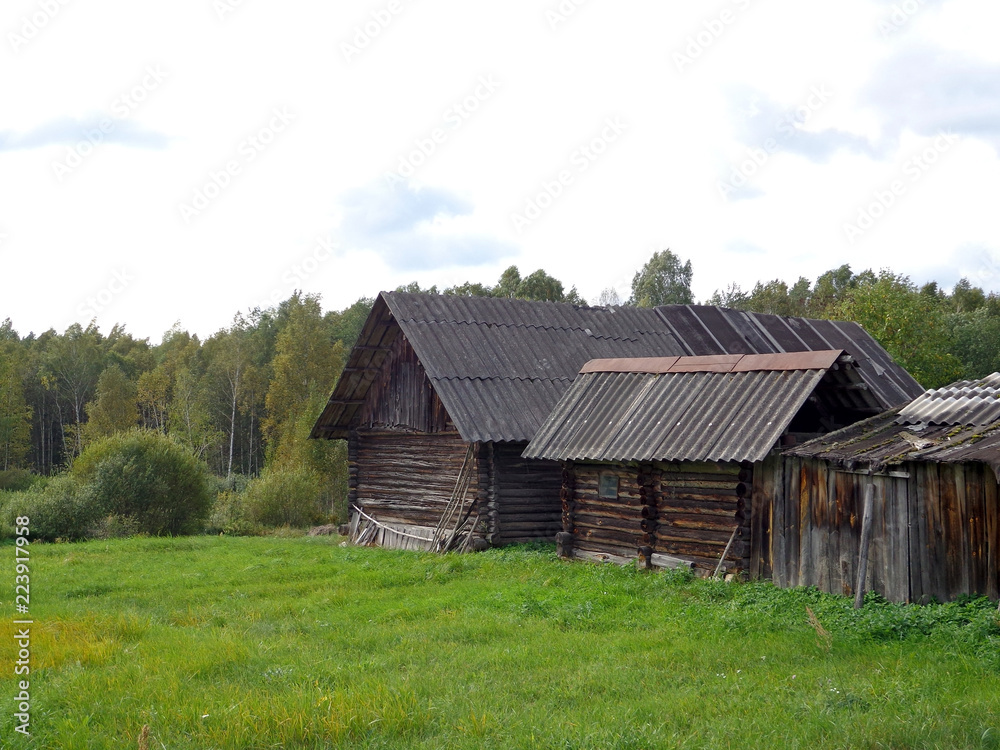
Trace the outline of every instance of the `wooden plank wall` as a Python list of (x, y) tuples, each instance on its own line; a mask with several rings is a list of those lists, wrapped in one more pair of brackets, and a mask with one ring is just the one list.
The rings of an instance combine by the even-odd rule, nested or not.
[(404, 336), (397, 336), (391, 345), (391, 349), (366, 396), (355, 423), (359, 428), (403, 428), (426, 433), (444, 432), (452, 429), (447, 413), (410, 344)]
[(501, 545), (540, 540), (553, 541), (557, 533), (562, 530), (562, 505), (560, 495), (562, 483), (562, 467), (560, 462), (522, 459), (521, 455), (527, 443), (491, 443), (493, 495), (492, 500), (494, 510), (493, 543)]
[(733, 463), (679, 462), (655, 465), (661, 473), (658, 526), (656, 534), (656, 551), (695, 562), (699, 566), (715, 569), (735, 528), (739, 530), (724, 564), (728, 571), (745, 571), (750, 569), (752, 517), (753, 466)]
[[(468, 448), (457, 432), (429, 434), (416, 434), (386, 431), (360, 431), (356, 432), (356, 456), (357, 479), (355, 492), (356, 502), (364, 511), (382, 523), (403, 524), (435, 528), (452, 494)], [(478, 492), (478, 477), (474, 477), (471, 492), (474, 497)]]
[(755, 467), (753, 478), (753, 485), (751, 501), (751, 519), (749, 577), (753, 579), (770, 579), (773, 573), (771, 554), (771, 535), (772, 507), (776, 489), (781, 486), (782, 459), (777, 452), (773, 452), (760, 464)]
[(876, 486), (872, 538), (865, 586), (894, 602), (950, 601), (962, 594), (982, 594), (998, 598), (998, 552), (1000, 545), (996, 478), (988, 467), (976, 464), (911, 463), (903, 465), (897, 475), (871, 475), (840, 470), (821, 461), (785, 458), (782, 479), (783, 492), (775, 493), (772, 510), (771, 556), (774, 582), (780, 586), (814, 586), (831, 594), (854, 595), (865, 488), (871, 482)]
[(998, 554), (1000, 550), (1000, 531), (997, 482), (992, 470), (981, 464), (921, 464), (909, 464), (913, 516), (911, 520), (909, 583), (913, 600), (923, 602), (934, 598), (940, 601), (949, 601), (963, 594), (983, 594), (995, 599), (1000, 598)]

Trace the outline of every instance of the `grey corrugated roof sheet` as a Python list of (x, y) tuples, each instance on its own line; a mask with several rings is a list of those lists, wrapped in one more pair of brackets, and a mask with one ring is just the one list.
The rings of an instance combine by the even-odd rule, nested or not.
[(928, 390), (909, 404), (903, 407), (896, 421), (901, 424), (916, 425), (922, 424), (935, 425), (988, 425), (1000, 420), (1000, 373), (994, 373), (982, 379), (973, 381), (960, 381), (938, 389)]
[(852, 469), (873, 469), (877, 471), (909, 461), (924, 461), (936, 463), (980, 462), (991, 466), (1000, 480), (1000, 414), (995, 410), (996, 393), (1000, 383), (1000, 374), (994, 373), (979, 381), (961, 381), (940, 389), (928, 391), (909, 404), (785, 451), (788, 455), (821, 459)]
[(723, 367), (721, 362), (708, 362), (733, 358), (683, 358), (678, 362), (665, 361), (664, 368), (647, 363), (642, 373), (634, 363), (614, 363), (611, 372), (599, 370), (601, 363), (589, 363), (525, 450), (524, 457), (559, 460), (622, 461), (762, 461), (842, 352), (837, 350), (811, 357), (810, 369), (792, 369), (786, 354), (752, 356), (753, 363), (742, 369), (737, 358)]
[(629, 307), (586, 307), (524, 300), (383, 292), (378, 298), (329, 402), (313, 429), (312, 437), (345, 438), (396, 331), (401, 331), (412, 346), (457, 429), (466, 441), (529, 441), (587, 361), (594, 359), (789, 352), (842, 349), (854, 356), (869, 388), (884, 409), (918, 396), (922, 389), (868, 334), (855, 324), (785, 318), (703, 306), (670, 306), (653, 309)]

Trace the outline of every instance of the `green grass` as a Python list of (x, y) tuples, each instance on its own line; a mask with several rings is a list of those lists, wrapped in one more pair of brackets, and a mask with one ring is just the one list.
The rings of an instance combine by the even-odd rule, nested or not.
[[(6, 748), (136, 748), (143, 724), (150, 726), (150, 748), (563, 748), (1000, 748), (1000, 630), (994, 605), (981, 600), (931, 607), (899, 607), (872, 599), (859, 614), (847, 600), (807, 590), (781, 591), (767, 584), (736, 584), (558, 560), (551, 549), (514, 549), (447, 557), (340, 546), (328, 538), (229, 538), (201, 537), (31, 546), (33, 631), (31, 689), (33, 738), (28, 742), (13, 733), (12, 604), (0, 633), (0, 744)], [(830, 636), (830, 648), (808, 621), (807, 605)], [(12, 561), (12, 546), (0, 550)]]

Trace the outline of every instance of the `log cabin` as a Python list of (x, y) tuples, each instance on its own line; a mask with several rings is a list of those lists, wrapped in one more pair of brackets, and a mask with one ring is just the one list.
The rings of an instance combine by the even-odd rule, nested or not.
[(606, 360), (588, 362), (522, 455), (528, 459), (561, 461), (563, 468), (563, 529), (558, 538), (562, 555), (594, 560), (624, 562), (638, 558), (649, 566), (686, 566), (766, 577), (770, 575), (773, 476), (780, 464), (780, 446), (807, 440), (872, 416), (887, 405), (877, 393), (889, 393), (867, 377), (879, 377), (876, 370), (860, 367), (854, 356), (839, 348), (807, 352)]
[(358, 542), (417, 549), (477, 548), (552, 538), (563, 529), (563, 468), (560, 461), (522, 456), (529, 443), (590, 359), (623, 359), (842, 350), (851, 354), (879, 410), (902, 402), (921, 390), (872, 338), (855, 324), (781, 317), (696, 305), (678, 305), (655, 308), (599, 307), (508, 299), (384, 292), (379, 295), (328, 402), (310, 434), (314, 439), (344, 439), (348, 442), (351, 537)]

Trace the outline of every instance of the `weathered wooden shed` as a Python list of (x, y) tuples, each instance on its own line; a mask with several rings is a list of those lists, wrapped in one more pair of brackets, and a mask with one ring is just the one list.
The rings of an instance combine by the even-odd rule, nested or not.
[(862, 329), (854, 324), (777, 317), (702, 306), (670, 306), (653, 309), (587, 307), (520, 300), (392, 293), (380, 294), (324, 411), (313, 428), (312, 438), (347, 439), (350, 464), (350, 502), (355, 533), (387, 546), (427, 547), (447, 512), (476, 532), (468, 538), (495, 545), (552, 537), (562, 529), (562, 470), (560, 462), (522, 457), (522, 453), (586, 362), (592, 359), (764, 353), (848, 348), (880, 404), (898, 404), (915, 384)]
[(774, 580), (782, 586), (815, 585), (823, 591), (852, 594), (857, 580), (865, 488), (873, 484), (875, 489), (865, 590), (873, 590), (896, 602), (950, 601), (963, 594), (1000, 598), (1000, 517), (998, 483), (1000, 476), (1000, 373), (979, 381), (964, 381), (922, 394), (907, 405), (794, 448), (786, 453), (779, 480), (784, 488), (772, 509), (774, 529), (773, 556)]
[(876, 392), (884, 391), (875, 371), (863, 372), (852, 355), (838, 349), (811, 352), (597, 361), (589, 362), (526, 449), (526, 457), (564, 462), (562, 547), (564, 554), (591, 559), (627, 561), (638, 555), (653, 565), (690, 564), (713, 569), (722, 559), (724, 569), (767, 576), (770, 545), (767, 478), (779, 461), (779, 446), (815, 436), (871, 416), (886, 407)]

